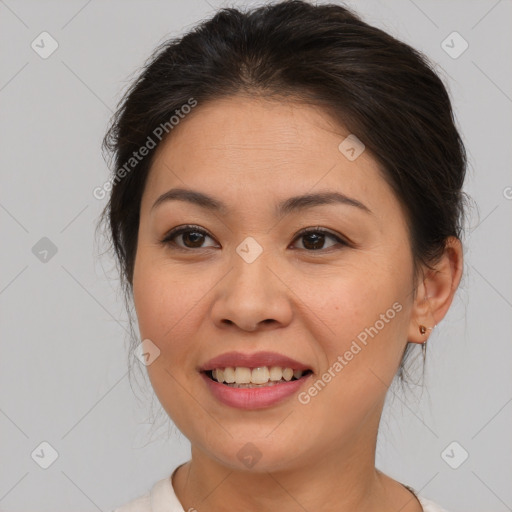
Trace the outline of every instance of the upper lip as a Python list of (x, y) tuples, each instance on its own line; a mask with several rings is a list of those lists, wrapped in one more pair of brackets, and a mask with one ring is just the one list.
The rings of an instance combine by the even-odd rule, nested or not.
[(295, 370), (310, 370), (309, 366), (281, 354), (265, 351), (267, 352), (259, 352), (251, 354), (246, 354), (239, 352), (231, 352), (222, 354), (211, 359), (199, 367), (199, 371), (209, 371), (217, 368), (234, 367), (246, 367), (253, 368), (266, 366), (269, 367), (275, 366), (285, 368), (291, 368)]

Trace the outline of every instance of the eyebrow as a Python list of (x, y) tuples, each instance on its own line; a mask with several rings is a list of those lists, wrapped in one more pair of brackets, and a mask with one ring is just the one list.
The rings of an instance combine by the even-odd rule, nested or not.
[[(369, 208), (359, 201), (355, 199), (338, 192), (319, 192), (295, 196), (287, 199), (277, 205), (276, 215), (286, 215), (293, 212), (322, 205), (333, 204), (341, 204), (355, 207), (369, 214), (373, 213)], [(175, 200), (188, 202), (210, 211), (218, 212), (223, 215), (229, 214), (229, 209), (225, 203), (204, 193), (187, 189), (179, 188), (175, 188), (166, 192), (159, 196), (151, 208), (151, 212), (160, 205), (169, 201)]]

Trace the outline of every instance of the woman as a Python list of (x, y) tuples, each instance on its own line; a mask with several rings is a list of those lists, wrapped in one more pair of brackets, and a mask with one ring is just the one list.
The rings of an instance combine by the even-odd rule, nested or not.
[(448, 311), (461, 278), (463, 261), (461, 239), (466, 158), (445, 87), (422, 55), (338, 5), (315, 6), (296, 0), (261, 7), (245, 13), (225, 8), (180, 39), (162, 44), (125, 96), (104, 142), (116, 161), (110, 200), (104, 212), (128, 296), (133, 297), (142, 343), (136, 347), (161, 405), (191, 444), (191, 458), (142, 496), (116, 510), (166, 512), (231, 510), (433, 512), (443, 508), (375, 468), (375, 446), (387, 388), (397, 373), (401, 377), (410, 348), (426, 344), (431, 332)]

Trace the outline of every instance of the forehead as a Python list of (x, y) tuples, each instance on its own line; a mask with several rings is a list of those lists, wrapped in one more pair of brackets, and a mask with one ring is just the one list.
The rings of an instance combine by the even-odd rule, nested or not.
[(262, 198), (261, 194), (285, 197), (319, 189), (332, 189), (348, 195), (381, 195), (387, 185), (381, 177), (377, 162), (365, 151), (351, 162), (338, 147), (351, 134), (318, 107), (289, 101), (283, 102), (236, 96), (199, 105), (175, 127), (168, 137), (158, 147), (146, 187), (152, 198), (173, 186), (178, 186), (210, 191), (214, 195), (225, 198), (228, 188), (232, 196), (226, 200), (235, 202), (238, 198), (252, 196)]
[(310, 153), (312, 146), (320, 143), (324, 146), (341, 139), (348, 134), (346, 130), (333, 122), (329, 116), (317, 107), (303, 103), (253, 98), (242, 96), (235, 96), (209, 102), (203, 105), (199, 104), (173, 131), (167, 143), (161, 146), (160, 151), (171, 150), (193, 141), (193, 147), (188, 149), (199, 151), (217, 152), (219, 157), (244, 156), (244, 153), (261, 153), (262, 158), (272, 155), (279, 155), (290, 160), (303, 160), (306, 153)]

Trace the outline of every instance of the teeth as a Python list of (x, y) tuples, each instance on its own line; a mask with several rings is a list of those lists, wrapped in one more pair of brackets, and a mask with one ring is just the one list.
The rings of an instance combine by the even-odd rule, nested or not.
[(283, 374), (283, 378), (287, 381), (289, 381), (292, 379), (294, 371), (290, 368), (285, 368), (282, 373)]
[(217, 379), (219, 382), (223, 382), (230, 383), (234, 383), (235, 381), (235, 372), (234, 368), (230, 367), (228, 367), (224, 369), (223, 381), (222, 379), (222, 375), (216, 374), (220, 377)]
[(236, 367), (235, 370), (235, 382), (239, 384), (247, 384), (251, 382), (251, 371), (249, 368), (241, 367)]
[(248, 387), (242, 385), (248, 385), (253, 384), (258, 385), (273, 384), (281, 381), (290, 381), (294, 376), (297, 380), (303, 376), (303, 370), (293, 370), (292, 368), (270, 367), (258, 367), (253, 369), (246, 367), (227, 367), (225, 368), (219, 368), (212, 370), (213, 379), (219, 382), (224, 383), (232, 384), (236, 387)]
[[(251, 375), (250, 382), (256, 384), (265, 384), (269, 381), (270, 375), (270, 373), (268, 367), (258, 367), (260, 368), (256, 368), (252, 369)], [(238, 384), (238, 380), (237, 378), (237, 382)]]
[(271, 367), (269, 372), (270, 374), (270, 380), (273, 381), (277, 381), (281, 380), (283, 376), (282, 373), (282, 368), (280, 367)]

